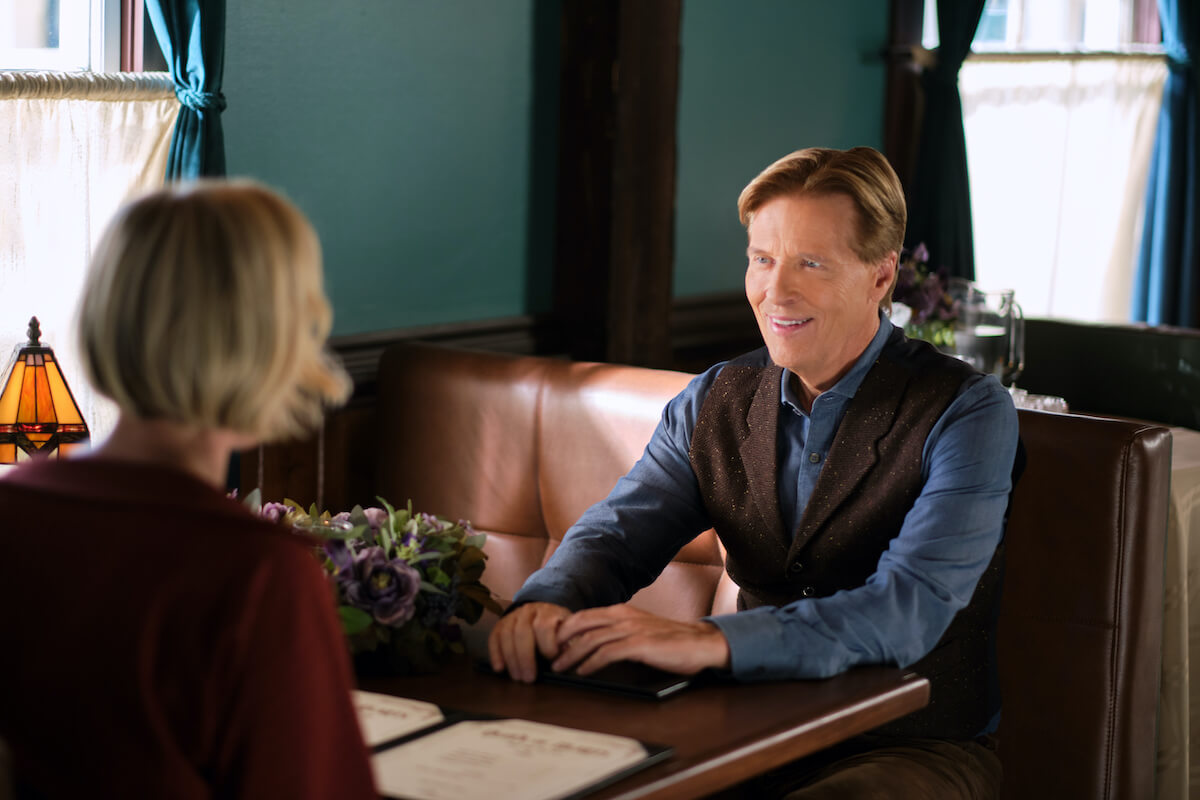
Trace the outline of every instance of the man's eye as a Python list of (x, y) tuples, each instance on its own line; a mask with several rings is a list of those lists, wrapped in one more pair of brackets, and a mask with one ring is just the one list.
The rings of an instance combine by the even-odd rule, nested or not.
[(806, 259), (800, 262), (802, 267), (811, 268), (820, 268), (822, 265), (818, 262)]
[(751, 257), (751, 263), (765, 266), (770, 264), (772, 260), (768, 257), (763, 255), (755, 255)]

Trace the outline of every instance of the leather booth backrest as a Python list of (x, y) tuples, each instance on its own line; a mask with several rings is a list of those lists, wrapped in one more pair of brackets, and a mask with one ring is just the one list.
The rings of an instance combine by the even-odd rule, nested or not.
[[(486, 584), (506, 602), (528, 576), (545, 562), (572, 523), (592, 504), (604, 498), (641, 455), (660, 418), (664, 406), (692, 377), (683, 373), (461, 350), (407, 343), (388, 348), (381, 361), (379, 373), (380, 440), (386, 443), (377, 468), (379, 494), (400, 503), (410, 498), (417, 509), (470, 521), (475, 529), (488, 534)], [(687, 546), (654, 584), (635, 595), (634, 605), (677, 619), (693, 619), (717, 609), (732, 611), (736, 590), (723, 575), (723, 557), (714, 534), (705, 532)]]
[[(556, 362), (549, 367), (539, 415), (539, 489), (550, 554), (566, 532), (590, 505), (606, 496), (619, 479), (640, 458), (659, 421), (666, 402), (684, 388), (691, 376), (682, 373), (603, 364)], [(723, 557), (714, 534), (707, 531), (685, 546), (657, 580), (632, 598), (633, 604), (674, 619), (693, 619), (712, 612), (717, 583), (723, 574)]]
[(378, 493), (398, 504), (410, 499), (415, 509), (469, 522), (488, 536), (485, 581), (503, 599), (508, 599), (545, 557), (548, 542), (539, 493), (537, 415), (549, 361), (412, 345), (390, 347), (380, 358), (378, 400), (381, 449), (377, 467)]
[(1003, 796), (1017, 800), (1073, 798), (1141, 800), (1154, 797), (1156, 715), (1161, 655), (1164, 556), (1170, 463), (1170, 434), (1164, 427), (1110, 419), (1020, 411), (1020, 427), (1028, 463), (1015, 491), (1007, 533), (1007, 556), (999, 634), (999, 661), (1003, 702), (999, 749), (1005, 772)]

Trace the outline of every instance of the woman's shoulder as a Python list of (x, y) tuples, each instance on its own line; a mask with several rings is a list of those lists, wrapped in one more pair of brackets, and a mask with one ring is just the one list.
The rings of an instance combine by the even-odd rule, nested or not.
[(256, 552), (287, 552), (307, 555), (313, 542), (286, 527), (257, 517), (241, 502), (198, 479), (181, 471), (99, 459), (29, 462), (0, 477), (0, 513), (11, 522), (10, 529), (36, 525), (45, 533), (103, 541), (108, 548), (141, 550), (155, 555), (165, 551), (198, 555), (208, 551), (240, 553), (244, 560)]

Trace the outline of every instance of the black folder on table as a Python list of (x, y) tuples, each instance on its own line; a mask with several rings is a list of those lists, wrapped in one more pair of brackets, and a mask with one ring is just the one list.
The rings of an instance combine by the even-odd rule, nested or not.
[(623, 661), (610, 664), (588, 675), (581, 675), (573, 671), (555, 672), (546, 664), (539, 664), (538, 680), (546, 683), (566, 685), (611, 692), (649, 699), (663, 699), (689, 687), (693, 681), (692, 677), (669, 672), (637, 662)]
[[(657, 700), (669, 697), (689, 687), (696, 681), (696, 677), (669, 672), (637, 662), (628, 661), (616, 662), (587, 675), (582, 675), (572, 670), (557, 672), (551, 669), (548, 660), (538, 656), (538, 681), (549, 684), (563, 685), (615, 693), (645, 699)], [(488, 661), (482, 660), (476, 663), (479, 669), (489, 674), (495, 674)]]

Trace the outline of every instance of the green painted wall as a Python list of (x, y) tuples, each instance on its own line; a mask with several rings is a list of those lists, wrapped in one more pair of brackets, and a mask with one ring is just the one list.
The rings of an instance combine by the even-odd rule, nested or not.
[[(553, 240), (558, 78), (558, 0), (360, 0), (352, 4), (319, 0), (258, 0), (228, 3), (224, 118), (229, 174), (253, 177), (283, 189), (310, 215), (322, 239), (337, 335), (537, 313), (549, 309)], [(885, 41), (888, 0), (685, 0), (683, 15), (676, 240), (676, 295), (683, 296), (741, 288), (743, 237), (733, 205), (744, 182), (775, 157), (806, 144), (878, 144), (881, 139), (884, 67), (878, 55)]]
[(682, 25), (678, 137), (674, 292), (677, 297), (743, 289), (745, 234), (736, 217), (736, 198), (745, 184), (766, 165), (791, 151), (808, 146), (882, 146), (885, 67), (881, 54), (887, 43), (889, 0), (685, 0)]
[(537, 155), (553, 166), (556, 154), (540, 138), (533, 122), (534, 0), (368, 0), (336, 4), (323, 0), (256, 0), (229, 3), (224, 91), (230, 104), (224, 116), (229, 174), (254, 177), (285, 190), (313, 219), (325, 249), (326, 283), (335, 311), (336, 335), (437, 323), (503, 317), (546, 306), (551, 230), (531, 232), (532, 189), (545, 183), (531, 162), (535, 143), (549, 151)]

